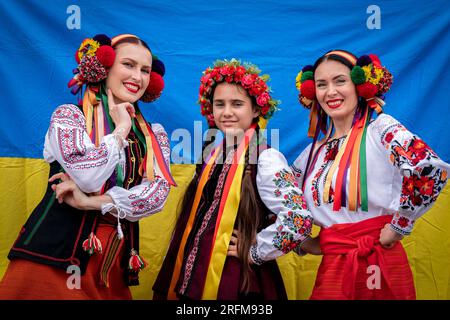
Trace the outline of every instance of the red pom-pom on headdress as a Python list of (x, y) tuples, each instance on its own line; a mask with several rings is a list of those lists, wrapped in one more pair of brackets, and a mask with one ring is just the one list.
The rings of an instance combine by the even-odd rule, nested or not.
[(367, 82), (356, 86), (357, 91), (359, 96), (364, 97), (362, 98), (368, 99), (372, 98), (377, 94), (378, 90), (377, 86), (369, 82)]
[(116, 55), (114, 49), (110, 46), (106, 45), (102, 45), (97, 49), (96, 54), (97, 57), (99, 61), (104, 67), (109, 68), (113, 65), (115, 58)]
[(316, 97), (315, 86), (314, 78), (313, 73), (314, 70), (312, 65), (307, 65), (297, 74), (296, 81), (296, 86), (299, 91), (298, 101), (304, 106), (309, 109), (312, 107), (312, 104)]
[(164, 81), (162, 77), (157, 73), (152, 71), (150, 77), (150, 81), (147, 87), (143, 96), (140, 100), (144, 102), (151, 102), (159, 98), (161, 95), (164, 88)]
[(314, 80), (305, 80), (301, 85), (301, 94), (306, 98), (310, 100), (312, 100), (316, 98), (315, 84)]
[(151, 72), (151, 75), (149, 84), (146, 90), (148, 93), (152, 94), (161, 93), (164, 88), (164, 81), (162, 77), (157, 73), (155, 72)]

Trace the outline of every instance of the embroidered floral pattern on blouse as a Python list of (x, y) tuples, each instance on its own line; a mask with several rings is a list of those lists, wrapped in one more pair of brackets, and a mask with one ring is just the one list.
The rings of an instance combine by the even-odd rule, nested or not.
[[(131, 202), (132, 214), (149, 214), (160, 211), (160, 210), (164, 204), (169, 192), (170, 188), (168, 182), (160, 177), (156, 176), (154, 182), (147, 186), (138, 194), (131, 194), (128, 198), (132, 200), (138, 199)], [(155, 188), (155, 182), (157, 185)]]
[(251, 257), (253, 261), (256, 265), (260, 265), (264, 263), (264, 261), (262, 260), (257, 252), (257, 247), (254, 245), (252, 245), (250, 249), (250, 251)]
[(282, 203), (285, 207), (290, 209), (293, 210), (303, 210), (307, 209), (307, 207), (306, 202), (302, 194), (299, 193), (295, 190), (290, 190), (287, 194), (283, 195), (284, 199)]
[(417, 166), (414, 171), (408, 170), (403, 179), (400, 201), (400, 208), (404, 210), (408, 210), (413, 212), (421, 206), (426, 207), (431, 205), (435, 201), (445, 185), (447, 178), (447, 171), (431, 166), (431, 165), (423, 168)]
[(298, 187), (298, 184), (293, 174), (287, 170), (286, 169), (282, 169), (282, 170), (276, 173), (275, 175), (275, 179), (272, 180), (275, 184), (277, 188), (292, 187)]
[(273, 240), (273, 244), (276, 248), (284, 253), (287, 253), (295, 249), (299, 244), (299, 242), (295, 241), (293, 235), (290, 233), (285, 232), (281, 230)]
[[(282, 170), (276, 173), (275, 178), (272, 180), (277, 188), (274, 191), (274, 195), (279, 198), (282, 194), (282, 193), (279, 188), (283, 188), (298, 187), (298, 184), (293, 174), (287, 170), (286, 169), (282, 169)], [(294, 196), (296, 195), (292, 195), (292, 197)], [(285, 198), (286, 200), (286, 195)]]
[(303, 173), (303, 171), (297, 167), (296, 168), (295, 164), (292, 164), (291, 167), (292, 170), (297, 180), (298, 180), (302, 177)]
[(328, 163), (323, 163), (321, 167), (316, 173), (311, 183), (311, 188), (314, 205), (317, 207), (321, 205), (321, 200), (319, 194), (319, 180), (323, 173), (325, 169), (328, 165)]
[(402, 143), (394, 139), (397, 132), (407, 130), (402, 126), (398, 124), (391, 127), (390, 131), (386, 131), (382, 136), (382, 142), (387, 148), (391, 148), (390, 160), (397, 168), (406, 163), (411, 166), (415, 166), (419, 164), (422, 160), (438, 159), (437, 155), (434, 152), (424, 141), (415, 136), (412, 137), (412, 139), (403, 141)]
[(415, 220), (413, 220), (407, 217), (403, 216), (398, 213), (396, 213), (393, 217), (391, 224), (391, 227), (397, 232), (404, 235), (408, 235), (410, 234), (412, 229), (415, 222)]
[[(293, 250), (300, 244), (302, 240), (304, 235), (310, 235), (313, 223), (311, 216), (303, 216), (293, 211), (289, 211), (282, 223), (277, 229), (277, 233), (273, 240), (273, 244), (276, 248), (284, 253), (287, 253)], [(283, 226), (285, 226), (295, 233), (289, 233), (283, 230)], [(299, 236), (294, 237), (294, 234)]]
[(57, 133), (57, 138), (61, 154), (65, 163), (68, 168), (82, 169), (101, 166), (108, 162), (108, 151), (105, 143), (100, 144), (99, 147), (87, 151), (83, 141), (83, 137), (78, 128), (70, 129), (62, 128), (58, 128)]
[[(439, 159), (432, 149), (422, 140), (416, 136), (411, 136), (411, 138), (400, 141), (396, 138), (399, 132), (408, 131), (401, 124), (397, 123), (390, 126), (384, 130), (381, 136), (383, 145), (390, 150), (390, 161), (397, 167), (403, 169), (403, 179), (400, 200), (400, 209), (407, 210), (413, 212), (422, 207), (426, 207), (430, 205), (434, 202), (444, 186), (447, 178), (447, 172), (430, 164), (431, 165), (424, 166), (432, 161)], [(405, 222), (401, 222), (397, 225), (406, 225)]]
[[(319, 191), (319, 187), (321, 179), (324, 185), (326, 180), (329, 170), (327, 170), (332, 164), (339, 150), (339, 142), (343, 139), (339, 138), (340, 139), (334, 139), (330, 141), (325, 145), (326, 151), (323, 164), (319, 169), (314, 176), (311, 183), (311, 188), (314, 205), (317, 207), (321, 205), (321, 197)], [(330, 192), (330, 196), (328, 204), (334, 202), (333, 192)], [(325, 171), (326, 173), (324, 177)]]
[(414, 220), (410, 220), (410, 219), (404, 216), (400, 216), (400, 214), (396, 213), (394, 216), (394, 220), (398, 226), (399, 226), (402, 228), (406, 228), (415, 222)]
[(312, 226), (312, 219), (310, 216), (306, 216), (306, 217), (298, 213), (292, 211), (288, 211), (287, 215), (288, 216), (283, 219), (283, 225), (285, 226), (297, 234), (302, 235), (306, 233), (309, 234), (311, 230)]
[(159, 131), (155, 132), (155, 136), (157, 140), (163, 154), (165, 162), (168, 167), (170, 166), (170, 142), (166, 133), (164, 130)]
[(85, 131), (86, 127), (84, 116), (80, 109), (73, 105), (60, 105), (55, 111), (52, 116), (50, 123), (51, 128), (55, 123), (68, 125), (81, 128)]

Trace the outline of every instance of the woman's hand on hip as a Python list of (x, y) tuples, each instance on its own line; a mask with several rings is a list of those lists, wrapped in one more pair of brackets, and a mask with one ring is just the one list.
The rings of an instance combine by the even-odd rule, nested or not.
[(392, 248), (395, 244), (399, 240), (403, 239), (403, 235), (400, 234), (396, 232), (391, 228), (389, 223), (383, 227), (383, 228), (380, 233), (379, 241), (382, 246), (388, 249)]
[(321, 255), (322, 253), (320, 246), (320, 240), (319, 236), (315, 237), (311, 237), (302, 242), (300, 246), (301, 250), (305, 251), (307, 253), (314, 255)]

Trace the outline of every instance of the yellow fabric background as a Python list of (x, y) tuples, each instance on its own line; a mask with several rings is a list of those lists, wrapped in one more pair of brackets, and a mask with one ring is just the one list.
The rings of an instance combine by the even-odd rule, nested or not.
[[(450, 299), (450, 229), (450, 188), (448, 184), (432, 209), (417, 221), (413, 234), (402, 241), (404, 245), (413, 271), (418, 299)], [(0, 158), (0, 278), (4, 273), (8, 264), (7, 254), (19, 231), (21, 226), (44, 194), (49, 170), (48, 164), (41, 159), (5, 158)], [(176, 220), (176, 213), (179, 200), (191, 178), (194, 171), (194, 165), (172, 165), (171, 169), (178, 186), (172, 189), (164, 211), (141, 221), (141, 254), (150, 265), (140, 273), (141, 285), (132, 288), (133, 299), (152, 299), (151, 287), (157, 275), (171, 237), (171, 233)], [(320, 260), (319, 256), (310, 256), (300, 257), (291, 253), (277, 260), (281, 270), (289, 299), (307, 299), (311, 292)], [(318, 233), (318, 228), (314, 228), (314, 233)]]

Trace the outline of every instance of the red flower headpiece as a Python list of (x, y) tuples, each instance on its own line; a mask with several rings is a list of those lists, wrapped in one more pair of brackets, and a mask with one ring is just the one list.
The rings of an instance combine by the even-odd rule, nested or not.
[(269, 78), (268, 74), (259, 76), (260, 71), (255, 65), (247, 63), (242, 66), (241, 62), (233, 58), (231, 61), (223, 60), (217, 60), (212, 68), (208, 67), (203, 73), (200, 86), (198, 103), (201, 105), (201, 114), (206, 117), (210, 126), (215, 126), (212, 106), (211, 95), (213, 87), (222, 82), (233, 83), (239, 84), (247, 91), (249, 95), (255, 98), (257, 104), (260, 109), (261, 115), (264, 119), (269, 119), (277, 109), (277, 105), (281, 102), (272, 98), (270, 94), (271, 90), (267, 85)]
[[(121, 40), (127, 38), (134, 38), (139, 39), (136, 35), (126, 34), (117, 36), (112, 39), (103, 34), (99, 34), (91, 38), (84, 39), (75, 54), (75, 58), (78, 64), (77, 68), (72, 71), (76, 75), (69, 81), (68, 86), (73, 94), (77, 94), (84, 85), (95, 85), (107, 78), (109, 69), (113, 64), (116, 56), (113, 46)], [(152, 54), (152, 71), (150, 75), (150, 82), (144, 94), (140, 100), (144, 102), (153, 102), (161, 96), (164, 86), (164, 82), (163, 78), (165, 71), (164, 63)]]

